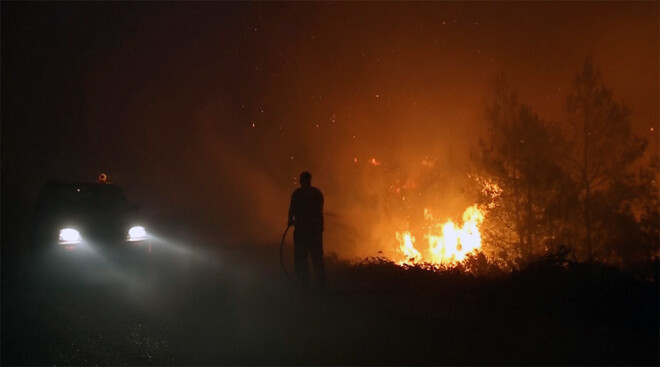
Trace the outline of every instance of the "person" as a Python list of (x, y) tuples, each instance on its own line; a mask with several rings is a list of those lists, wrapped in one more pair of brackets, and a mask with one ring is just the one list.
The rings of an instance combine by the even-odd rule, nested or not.
[(311, 184), (312, 175), (308, 172), (302, 172), (300, 176), (300, 186), (292, 193), (288, 216), (288, 226), (294, 226), (294, 265), (296, 274), (303, 287), (309, 288), (309, 273), (308, 256), (311, 258), (319, 288), (323, 289), (325, 285), (325, 270), (324, 270), (322, 237), (324, 228), (324, 219), (323, 214), (324, 198), (322, 192)]

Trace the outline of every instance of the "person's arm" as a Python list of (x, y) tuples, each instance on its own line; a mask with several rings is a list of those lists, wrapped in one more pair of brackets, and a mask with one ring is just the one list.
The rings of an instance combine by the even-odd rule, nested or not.
[(324, 229), (324, 198), (323, 194), (319, 191), (320, 197), (320, 206), (321, 224), (321, 231), (325, 230)]

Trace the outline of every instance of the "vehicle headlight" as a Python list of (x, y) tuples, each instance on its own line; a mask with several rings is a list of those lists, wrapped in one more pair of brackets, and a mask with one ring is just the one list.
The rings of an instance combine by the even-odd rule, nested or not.
[(128, 234), (128, 240), (131, 241), (137, 241), (144, 240), (147, 238), (147, 234), (145, 228), (142, 226), (134, 226), (129, 229)]
[(62, 244), (73, 244), (80, 243), (82, 242), (82, 238), (80, 234), (76, 229), (70, 228), (65, 228), (60, 230), (59, 237), (59, 242)]

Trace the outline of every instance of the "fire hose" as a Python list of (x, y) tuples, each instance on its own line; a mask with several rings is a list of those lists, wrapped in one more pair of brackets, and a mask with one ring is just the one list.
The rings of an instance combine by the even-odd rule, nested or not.
[(283, 250), (286, 238), (286, 236), (291, 225), (288, 225), (285, 230), (282, 236), (282, 238), (280, 246), (280, 253), (279, 251), (280, 258), (280, 262), (281, 268), (286, 277), (290, 280), (293, 281), (293, 280), (288, 273), (285, 266), (284, 267)]

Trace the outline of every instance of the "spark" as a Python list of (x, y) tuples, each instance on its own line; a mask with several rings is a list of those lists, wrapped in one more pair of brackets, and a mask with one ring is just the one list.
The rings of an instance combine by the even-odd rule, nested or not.
[(378, 161), (374, 158), (371, 158), (369, 161), (370, 164), (376, 166), (378, 166), (382, 163)]

